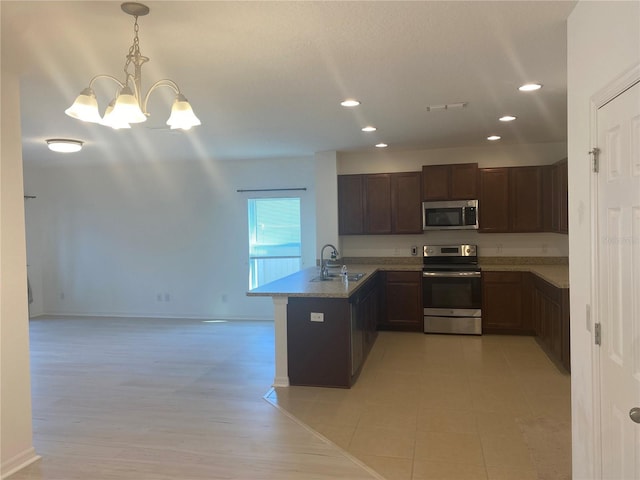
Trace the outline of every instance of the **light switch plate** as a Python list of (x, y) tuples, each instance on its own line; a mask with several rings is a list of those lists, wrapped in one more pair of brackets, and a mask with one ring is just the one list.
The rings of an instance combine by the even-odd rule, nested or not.
[(310, 321), (313, 322), (324, 322), (324, 315), (323, 313), (311, 312), (310, 317)]

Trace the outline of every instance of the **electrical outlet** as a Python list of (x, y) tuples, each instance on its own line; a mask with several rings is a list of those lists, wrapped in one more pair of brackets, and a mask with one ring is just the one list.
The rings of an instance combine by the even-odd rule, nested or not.
[(221, 298), (222, 303), (227, 303), (228, 299), (228, 298), (227, 294), (223, 294), (222, 293)]
[(315, 312), (311, 312), (310, 317), (310, 321), (313, 322), (324, 322), (324, 314), (322, 313)]
[(158, 293), (156, 297), (157, 297), (157, 301), (160, 302), (162, 301), (162, 294), (160, 293)]

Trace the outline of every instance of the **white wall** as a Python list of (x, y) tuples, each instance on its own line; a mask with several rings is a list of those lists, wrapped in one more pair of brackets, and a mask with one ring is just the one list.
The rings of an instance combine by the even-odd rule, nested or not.
[(22, 160), (19, 113), (19, 84), (17, 75), (11, 71), (3, 51), (1, 90), (2, 104), (1, 115), (2, 137), (0, 154), (0, 357), (0, 477), (5, 478), (13, 471), (37, 459), (32, 443), (31, 395), (29, 360), (29, 334), (28, 323), (24, 209), (22, 181)]
[[(543, 144), (438, 149), (410, 151), (376, 151), (372, 153), (339, 153), (338, 174), (399, 172), (406, 171), (420, 171), (423, 165), (459, 163), (478, 163), (480, 168), (508, 166), (522, 166), (552, 164), (567, 156), (566, 143), (547, 143)], [(355, 257), (370, 256), (410, 256), (410, 247), (414, 245), (419, 247), (424, 244), (469, 243), (478, 245), (480, 256), (568, 256), (568, 242), (567, 235), (548, 233), (522, 234), (480, 234), (474, 231), (438, 231), (415, 235), (341, 236), (342, 255)]]
[(334, 150), (329, 152), (320, 152), (315, 154), (315, 177), (316, 183), (319, 187), (316, 193), (316, 259), (320, 258), (321, 248), (326, 244), (331, 244), (335, 246), (340, 250), (338, 231), (337, 179), (337, 154)]
[[(122, 160), (116, 164), (48, 166), (25, 167), (25, 191), (38, 197), (27, 202), (28, 263), (34, 298), (31, 313), (144, 316), (244, 319), (273, 319), (271, 299), (245, 296), (248, 285), (248, 243), (247, 198), (263, 195), (301, 195), (303, 267), (315, 265), (315, 199), (314, 158), (305, 158), (194, 163), (177, 162), (159, 163)], [(300, 188), (307, 187), (306, 192), (258, 193), (237, 193), (238, 189)]]
[(587, 153), (592, 147), (590, 136), (591, 129), (590, 120), (591, 97), (630, 67), (640, 62), (640, 3), (636, 1), (630, 2), (603, 2), (581, 1), (574, 9), (568, 20), (568, 126), (569, 210), (570, 233), (571, 334), (573, 453), (573, 479), (589, 479), (598, 477), (594, 462), (600, 453), (594, 449), (593, 372), (592, 360), (593, 344), (592, 334), (587, 327), (586, 306), (591, 303), (590, 286), (591, 282), (590, 259), (593, 255), (590, 241), (591, 231), (590, 160)]

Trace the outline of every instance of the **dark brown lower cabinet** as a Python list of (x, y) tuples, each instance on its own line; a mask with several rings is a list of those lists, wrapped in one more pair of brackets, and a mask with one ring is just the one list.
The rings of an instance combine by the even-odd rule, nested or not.
[(540, 344), (550, 357), (563, 365), (570, 372), (570, 327), (569, 304), (569, 290), (558, 288), (538, 277), (533, 277), (532, 308), (536, 334)]
[(535, 333), (531, 320), (531, 305), (528, 286), (529, 286), (528, 272), (498, 271), (488, 271), (482, 273), (482, 293), (483, 297), (482, 310), (482, 327), (483, 333), (530, 335)]
[(378, 328), (382, 330), (417, 331), (423, 331), (422, 282), (422, 271), (388, 271), (383, 273), (385, 293), (384, 294), (384, 313), (380, 317)]
[(508, 272), (487, 271), (483, 273), (483, 303), (482, 307), (483, 333), (492, 334), (512, 334), (535, 335), (540, 345), (550, 358), (570, 371), (570, 335), (569, 290), (556, 287), (534, 274), (527, 272)]
[[(368, 353), (375, 341), (377, 334), (376, 327), (380, 310), (380, 291), (377, 273), (371, 277), (349, 298), (289, 297), (287, 308), (287, 339), (289, 380), (291, 385), (300, 385), (349, 388), (355, 382)], [(322, 321), (317, 321), (318, 314), (322, 314)], [(312, 312), (315, 316), (312, 322)]]

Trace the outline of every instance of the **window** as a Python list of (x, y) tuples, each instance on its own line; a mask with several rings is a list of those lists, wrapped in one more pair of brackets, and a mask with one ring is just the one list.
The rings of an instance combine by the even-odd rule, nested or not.
[(300, 270), (301, 266), (301, 237), (300, 214), (300, 198), (260, 198), (248, 200), (249, 242), (249, 289), (254, 288)]

